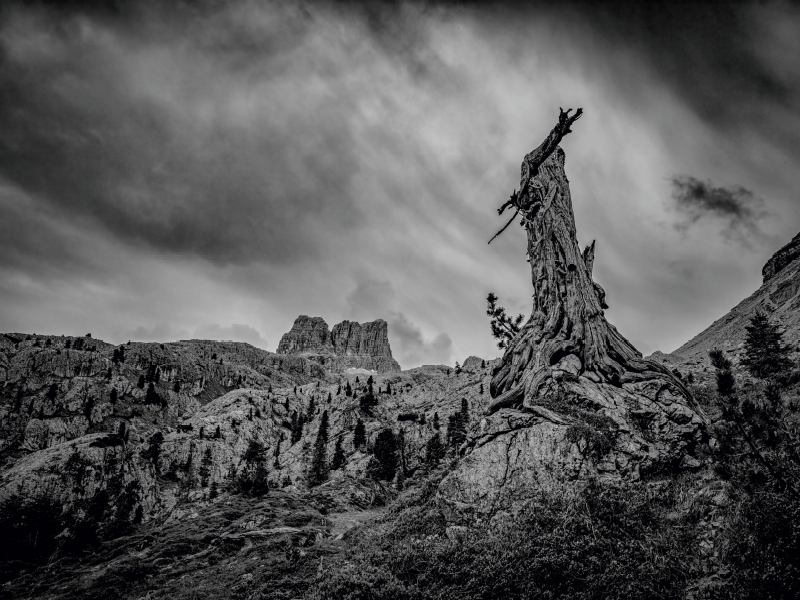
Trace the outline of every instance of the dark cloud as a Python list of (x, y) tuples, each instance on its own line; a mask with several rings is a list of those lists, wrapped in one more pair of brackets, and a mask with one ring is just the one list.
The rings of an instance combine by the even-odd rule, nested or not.
[[(523, 230), (513, 226), (488, 248), (485, 243), (504, 223), (495, 210), (518, 184), (520, 160), (551, 128), (559, 106), (584, 106), (586, 117), (564, 143), (580, 242), (599, 240), (595, 274), (611, 299), (610, 317), (625, 335), (663, 348), (679, 345), (757, 286), (768, 243), (734, 256), (713, 230), (739, 241), (779, 232), (774, 250), (797, 232), (800, 144), (800, 17), (787, 4), (611, 2), (574, 3), (194, 1), (52, 2), (4, 3), (0, 15), (0, 330), (91, 330), (96, 336), (124, 342), (132, 331), (155, 338), (167, 327), (227, 339), (279, 339), (299, 313), (323, 315), (327, 321), (387, 319), (394, 353), (404, 367), (452, 360), (453, 356), (497, 354), (483, 311), (486, 292), (493, 289), (516, 310), (528, 311), (531, 290)], [(733, 209), (710, 183), (681, 208), (682, 226), (700, 235), (683, 235), (670, 226), (664, 175), (689, 172), (711, 181), (734, 181), (764, 197), (764, 206), (729, 188)], [(210, 323), (251, 323), (253, 331), (206, 325)]]
[[(210, 23), (202, 20), (185, 25), (182, 38), (167, 41), (153, 25), (162, 14), (149, 14), (122, 27), (80, 15), (72, 17), (41, 12), (14, 11), (2, 21), (0, 36), (3, 66), (0, 72), (0, 175), (57, 208), (65, 216), (89, 216), (120, 238), (170, 252), (196, 254), (218, 263), (257, 261), (291, 263), (319, 256), (319, 235), (325, 229), (345, 232), (359, 223), (359, 213), (348, 191), (355, 169), (352, 136), (347, 124), (352, 94), (344, 93), (339, 76), (346, 63), (295, 51), (326, 36), (339, 56), (349, 51), (347, 39), (307, 26), (305, 17), (293, 11), (259, 15), (265, 20), (275, 16), (285, 28), (254, 27), (233, 9), (214, 23), (221, 31), (209, 36)], [(256, 29), (270, 43), (241, 59)], [(310, 82), (280, 92), (288, 78)], [(159, 26), (175, 32), (182, 24), (173, 22)], [(230, 39), (240, 38), (243, 45), (233, 46)]]
[(717, 187), (710, 181), (703, 181), (687, 175), (678, 175), (670, 179), (673, 190), (672, 195), (677, 209), (684, 218), (676, 224), (676, 228), (684, 232), (704, 217), (711, 217), (720, 220), (724, 225), (721, 233), (726, 240), (747, 244), (751, 241), (763, 239), (764, 235), (758, 224), (767, 214), (763, 199), (741, 186), (725, 187)]

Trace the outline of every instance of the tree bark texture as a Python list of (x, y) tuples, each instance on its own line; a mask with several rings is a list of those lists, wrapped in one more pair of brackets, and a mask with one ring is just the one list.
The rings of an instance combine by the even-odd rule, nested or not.
[(592, 278), (594, 242), (581, 252), (578, 245), (568, 179), (565, 173), (565, 153), (558, 145), (583, 112), (578, 109), (571, 117), (568, 111), (561, 111), (558, 123), (540, 146), (525, 156), (521, 169), (520, 188), (500, 210), (513, 206), (520, 214), (527, 233), (527, 253), (531, 268), (533, 295), (532, 315), (515, 339), (509, 344), (500, 364), (494, 372), (490, 392), (494, 400), (490, 412), (506, 407), (535, 405), (538, 392), (545, 381), (569, 362), (582, 378), (615, 386), (646, 380), (657, 380), (694, 405), (691, 393), (665, 366), (645, 359), (604, 317), (605, 292)]

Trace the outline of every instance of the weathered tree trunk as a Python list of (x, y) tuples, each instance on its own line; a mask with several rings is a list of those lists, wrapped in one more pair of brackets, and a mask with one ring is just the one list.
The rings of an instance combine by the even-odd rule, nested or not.
[(519, 191), (499, 211), (511, 206), (521, 214), (528, 238), (528, 253), (534, 290), (532, 315), (519, 334), (508, 346), (500, 365), (495, 371), (490, 389), (494, 401), (490, 413), (507, 406), (534, 406), (540, 387), (555, 372), (569, 370), (596, 383), (606, 383), (616, 386), (629, 382), (658, 379), (691, 402), (691, 394), (665, 366), (647, 360), (604, 318), (605, 292), (593, 280), (594, 242), (581, 253), (578, 245), (568, 181), (564, 169), (565, 153), (558, 145), (582, 113), (581, 108), (573, 115), (561, 110), (558, 123), (542, 144), (524, 158)]

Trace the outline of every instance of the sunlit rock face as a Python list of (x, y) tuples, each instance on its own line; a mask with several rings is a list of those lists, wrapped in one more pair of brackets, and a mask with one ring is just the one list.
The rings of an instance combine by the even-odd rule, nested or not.
[(303, 355), (323, 366), (331, 372), (340, 372), (348, 368), (361, 368), (382, 373), (400, 371), (399, 364), (393, 359), (388, 338), (388, 324), (382, 319), (361, 324), (357, 322), (345, 320), (329, 330), (326, 322), (321, 318), (301, 315), (295, 321), (290, 331), (283, 335), (278, 346), (278, 355)]

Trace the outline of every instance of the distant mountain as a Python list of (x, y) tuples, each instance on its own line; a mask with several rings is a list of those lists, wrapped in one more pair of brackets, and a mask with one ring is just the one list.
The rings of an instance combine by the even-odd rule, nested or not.
[(386, 321), (380, 319), (362, 324), (347, 320), (335, 325), (330, 331), (326, 322), (320, 317), (311, 317), (302, 314), (295, 321), (290, 331), (283, 335), (277, 349), (279, 354), (304, 356), (319, 363), (330, 371), (339, 372), (349, 368), (361, 368), (383, 373), (400, 371), (400, 365), (393, 359), (388, 338), (388, 327)]
[(796, 349), (800, 341), (800, 233), (768, 260), (762, 270), (763, 283), (759, 289), (699, 334), (670, 354), (656, 352), (650, 357), (683, 371), (698, 372), (711, 372), (708, 351), (717, 347), (725, 351), (735, 363), (740, 358), (746, 334), (745, 328), (756, 311), (760, 310), (769, 315), (771, 320), (781, 325), (784, 330), (784, 340)]

